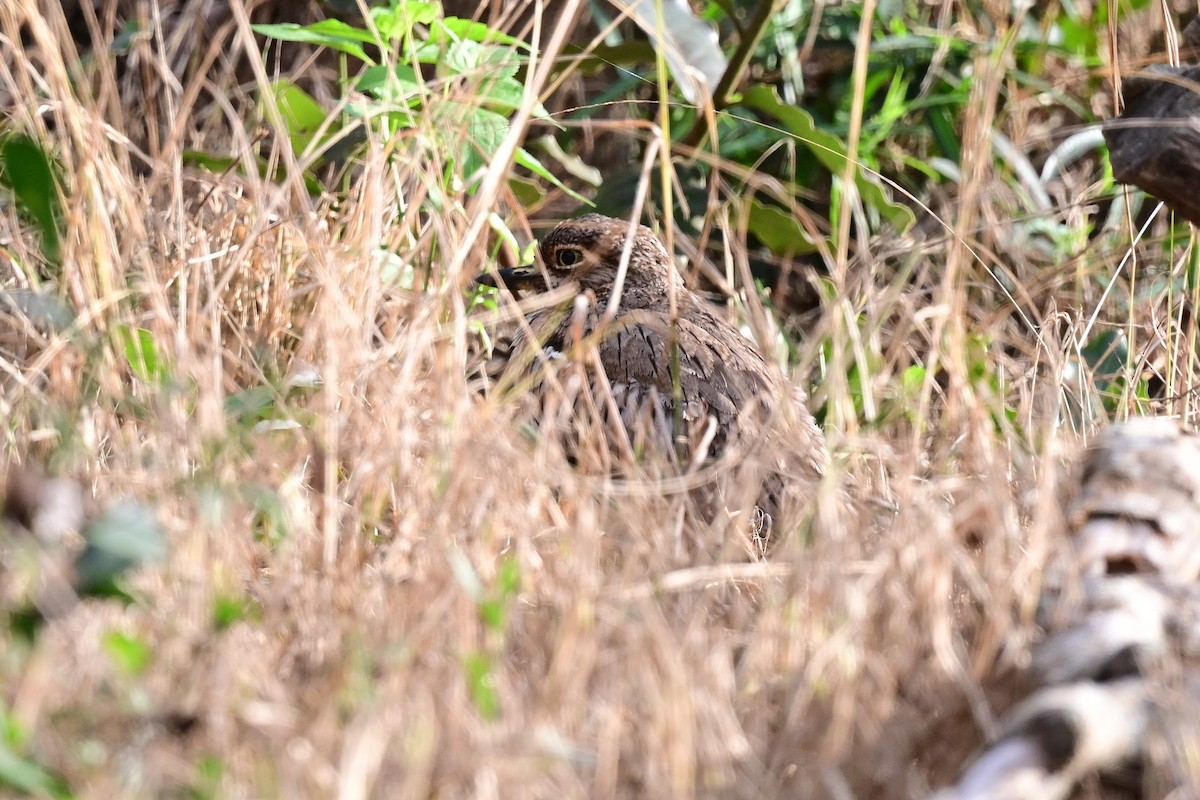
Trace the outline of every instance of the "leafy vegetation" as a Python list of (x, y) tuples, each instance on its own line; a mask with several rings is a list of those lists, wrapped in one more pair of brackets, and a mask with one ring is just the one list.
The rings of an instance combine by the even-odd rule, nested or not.
[[(736, 0), (672, 4), (671, 60), (653, 22), (630, 23), (608, 2), (566, 3), (539, 18), (536, 5), (435, 2), (328, 3), (319, 19), (287, 3), (179, 3), (174, 13), (136, 19), (20, 0), (0, 16), (5, 41), (0, 139), (0, 400), (7, 493), (0, 551), (0, 788), (21, 796), (594, 796), (824, 796), (913, 797), (947, 782), (988, 731), (980, 713), (1036, 634), (1029, 616), (1059, 521), (1054, 498), (1064, 459), (1098, 424), (1137, 412), (1195, 418), (1197, 261), (1192, 230), (1114, 182), (1094, 126), (1114, 113), (1112, 78), (1158, 53), (1172, 3), (753, 3)], [(483, 272), (533, 260), (533, 243), (552, 222), (586, 208), (652, 223), (678, 255), (684, 279), (708, 291), (808, 393), (834, 456), (827, 488), (768, 562), (745, 563), (722, 551), (685, 557), (684, 493), (656, 478), (614, 480), (583, 474), (553, 440), (521, 430), (521, 395), (486, 396), (473, 381), (497, 331), (521, 313), (507, 294), (470, 287)], [(677, 30), (696, 23), (716, 29), (721, 69), (709, 70), (707, 106), (688, 67), (700, 60)], [(59, 479), (79, 489), (79, 518), (48, 536), (39, 516), (62, 506)], [(28, 508), (15, 501), (21, 476), (29, 477)]]

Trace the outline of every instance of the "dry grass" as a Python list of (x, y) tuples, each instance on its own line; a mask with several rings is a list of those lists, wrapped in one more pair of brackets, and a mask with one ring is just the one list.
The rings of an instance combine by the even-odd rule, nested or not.
[[(1116, 404), (1122, 414), (1149, 410), (1195, 418), (1195, 336), (1184, 336), (1196, 298), (1147, 288), (1152, 274), (1181, 275), (1194, 256), (1190, 239), (1164, 244), (1161, 224), (1135, 248), (1128, 228), (1045, 256), (1020, 232), (1043, 216), (1078, 232), (1090, 178), (1085, 164), (1054, 183), (1058, 208), (1031, 211), (992, 149), (992, 128), (1044, 155), (1060, 118), (1032, 96), (998, 103), (1008, 61), (979, 49), (973, 113), (962, 121), (966, 172), (956, 191), (931, 194), (932, 211), (909, 238), (830, 244), (823, 315), (805, 335), (796, 380), (813, 387), (837, 464), (816, 522), (783, 543), (769, 562), (679, 557), (683, 496), (577, 473), (548, 439), (535, 444), (519, 429), (520, 399), (483, 400), (468, 388), (467, 360), (474, 347), (463, 291), (485, 266), (486, 213), (497, 209), (517, 231), (529, 223), (500, 184), (471, 198), (444, 195), (440, 214), (418, 214), (443, 170), (434, 128), (373, 145), (344, 198), (310, 196), (286, 147), (271, 150), (287, 177), (275, 182), (181, 168), (182, 149), (199, 145), (246, 161), (254, 143), (248, 124), (264, 74), (234, 80), (252, 42), (240, 10), (212, 70), (154, 84), (172, 132), (147, 145), (136, 93), (109, 62), (90, 65), (83, 84), (58, 11), (18, 0), (0, 9), (1, 90), (10, 125), (54, 145), (68, 188), (62, 277), (39, 276), (37, 240), (8, 205), (0, 219), (4, 289), (48, 287), (78, 315), (72, 328), (51, 332), (14, 312), (0, 318), (4, 462), (10, 470), (36, 460), (83, 481), (94, 508), (131, 496), (154, 506), (169, 543), (169, 558), (135, 574), (132, 605), (92, 601), (51, 622), (32, 645), (0, 633), (0, 708), (28, 738), (24, 753), (61, 774), (78, 797), (695, 797), (915, 797), (944, 782), (988, 732), (1027, 653), (1042, 567), (1056, 547), (1064, 459), (1100, 420), (1095, 387), (1076, 376), (1082, 332), (1097, 326), (1126, 331), (1136, 375), (1155, 371), (1171, 389), (1149, 409), (1129, 394)], [(12, 610), (35, 589), (46, 555), (27, 539), (4, 537), (0, 609)], [(119, 324), (147, 329), (170, 358), (173, 381), (159, 388), (132, 376), (117, 341)], [(276, 387), (275, 412), (297, 428), (263, 431), (227, 412), (229, 397), (257, 386)], [(103, 645), (112, 630), (145, 642), (153, 658), (142, 673), (123, 673)], [(852, 515), (835, 510), (838, 484), (893, 504)], [(377, 260), (381, 246), (414, 274), (411, 287), (388, 281)], [(719, 213), (735, 263), (747, 254), (734, 217)], [(285, 377), (313, 367), (323, 380), (313, 392), (288, 389)], [(1065, 64), (1052, 77), (1067, 94), (1084, 85), (1087, 74)], [(135, 67), (152, 71), (169, 61), (146, 39)], [(214, 608), (231, 599), (248, 610), (230, 624), (214, 623)], [(924, 365), (924, 384), (903, 395), (901, 374)], [(992, 34), (959, 18), (958, 36), (986, 42)], [(1138, 262), (1123, 269), (1107, 295), (1101, 289), (1127, 252)], [(1141, 31), (1162, 24), (1147, 10)], [(630, 124), (625, 135), (656, 136)]]

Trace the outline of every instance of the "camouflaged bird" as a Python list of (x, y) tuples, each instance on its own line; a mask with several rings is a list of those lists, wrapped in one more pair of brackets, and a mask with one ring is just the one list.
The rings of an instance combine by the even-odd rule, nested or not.
[[(565, 302), (532, 310), (501, 352), (494, 372), (516, 384), (527, 378), (540, 402), (540, 429), (559, 426), (567, 431), (568, 447), (577, 454), (599, 443), (600, 461), (619, 474), (630, 460), (642, 464), (658, 461), (691, 478), (693, 505), (708, 522), (721, 512), (747, 511), (755, 542), (762, 547), (793, 491), (810, 496), (822, 473), (825, 451), (822, 433), (804, 404), (805, 393), (783, 380), (750, 340), (720, 316), (711, 304), (685, 286), (666, 249), (648, 228), (594, 213), (558, 225), (539, 247), (545, 272), (533, 268), (500, 270), (499, 279), (514, 292), (562, 290)], [(626, 273), (618, 278), (629, 235)]]

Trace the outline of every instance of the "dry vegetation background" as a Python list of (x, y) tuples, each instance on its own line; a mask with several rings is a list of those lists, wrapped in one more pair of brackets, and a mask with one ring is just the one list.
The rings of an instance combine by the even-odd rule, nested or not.
[[(469, 386), (468, 362), (481, 345), (467, 290), (497, 253), (497, 226), (528, 243), (577, 203), (542, 180), (539, 198), (517, 198), (503, 151), (470, 191), (446, 160), (460, 131), (432, 106), (390, 139), (368, 124), (344, 174), (291, 147), (285, 123), (260, 101), (277, 75), (292, 75), (342, 125), (338, 58), (300, 45), (268, 48), (250, 22), (320, 19), (324, 9), (265, 3), (63, 4), (8, 0), (0, 11), (0, 96), (6, 130), (27, 134), (52, 152), (64, 185), (60, 253), (54, 265), (16, 203), (0, 200), (0, 407), (6, 422), (0, 456), (8, 475), (46, 472), (80, 481), (89, 518), (137, 500), (166, 542), (162, 557), (121, 579), (128, 597), (46, 607), (78, 538), (48, 544), (8, 525), (0, 542), (0, 786), (46, 797), (918, 797), (947, 782), (994, 726), (1037, 632), (1032, 620), (1044, 565), (1060, 545), (1060, 497), (1072, 453), (1107, 419), (1153, 412), (1196, 419), (1196, 260), (1192, 232), (1149, 201), (1109, 210), (1125, 190), (1105, 180), (1102, 154), (1092, 150), (1046, 180), (1047, 206), (1031, 201), (1020, 163), (1041, 165), (1069, 135), (1116, 112), (1112, 80), (1155, 59), (1190, 3), (1134, 3), (1100, 32), (1094, 63), (1047, 50), (1033, 79), (1018, 72), (1017, 41), (1099, 13), (1090, 3), (890, 3), (877, 11), (965, 46), (966, 101), (953, 119), (961, 151), (954, 180), (931, 167), (892, 198), (913, 208), (917, 224), (897, 232), (849, 193), (831, 210), (828, 185), (797, 211), (823, 240), (807, 258), (775, 258), (774, 304), (744, 280), (763, 248), (750, 237), (734, 174), (769, 195), (776, 178), (729, 164), (705, 183), (713, 202), (689, 212), (725, 232), (719, 251), (682, 229), (672, 233), (690, 278), (733, 289), (730, 315), (747, 319), (811, 394), (835, 458), (827, 495), (846, 486), (867, 511), (825, 514), (786, 539), (767, 562), (679, 555), (682, 498), (643, 484), (577, 475), (553, 445), (519, 428), (519, 398), (483, 398)], [(660, 191), (660, 166), (722, 161), (671, 139), (660, 123), (651, 64), (640, 96), (583, 122), (568, 112), (596, 103), (604, 77), (529, 69), (517, 119), (540, 94), (570, 152), (606, 173), (651, 153), (641, 186)], [(556, 49), (570, 31), (526, 1), (481, 10), (491, 26)], [(883, 174), (935, 159), (900, 127), (871, 144)], [(140, 14), (144, 30), (114, 55), (115, 20)], [(16, 301), (32, 292), (53, 300), (60, 324)], [(154, 364), (130, 355), (129, 331), (143, 331)], [(457, 76), (446, 97), (470, 103), (471, 74)], [(47, 617), (32, 635), (16, 622), (30, 605)], [(205, 170), (185, 153), (219, 154), (232, 160)], [(570, 39), (586, 52), (600, 45), (583, 24)], [(827, 61), (853, 74), (854, 47)]]

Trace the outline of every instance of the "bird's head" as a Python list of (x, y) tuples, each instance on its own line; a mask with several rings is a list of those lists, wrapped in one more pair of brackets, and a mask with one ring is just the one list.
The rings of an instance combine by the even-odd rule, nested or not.
[[(500, 277), (510, 290), (545, 290), (574, 283), (582, 291), (591, 290), (599, 299), (609, 298), (616, 280), (630, 222), (597, 214), (589, 214), (579, 218), (562, 222), (541, 242), (540, 251), (543, 271), (535, 267), (499, 270)], [(635, 231), (623, 286), (623, 294), (665, 296), (672, 281), (681, 288), (682, 282), (672, 265), (670, 255), (650, 229), (639, 225)]]

